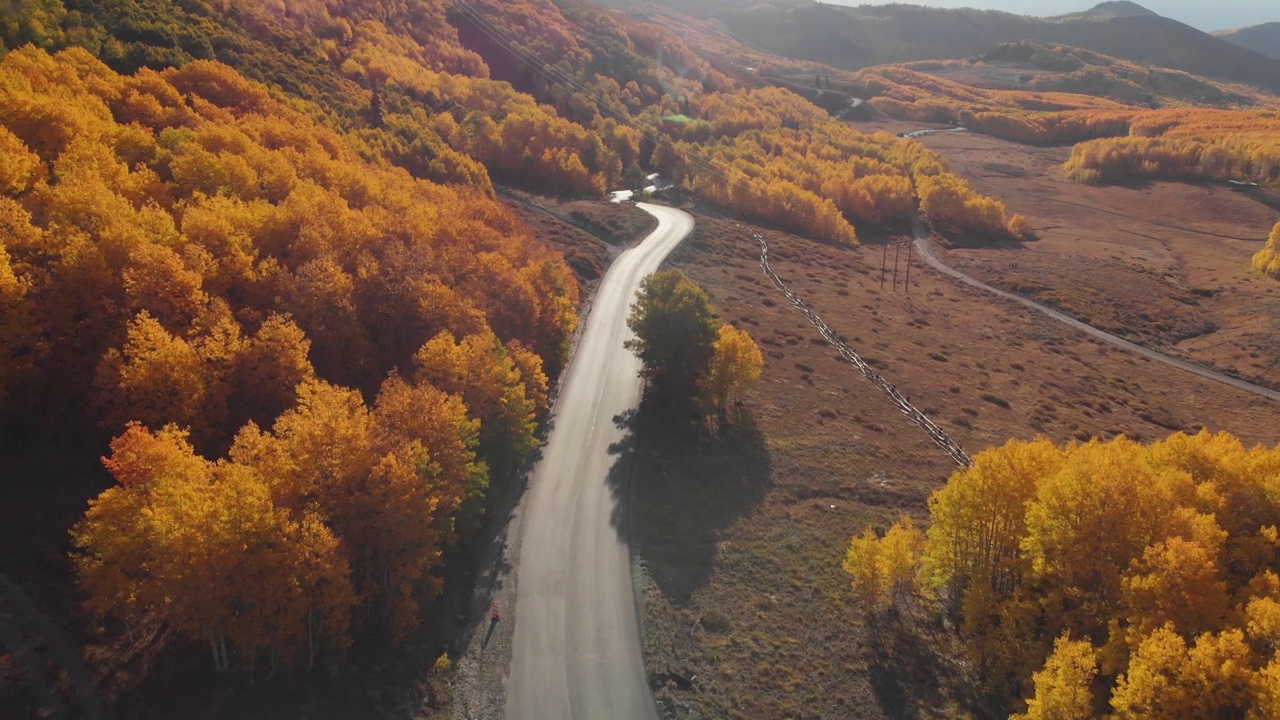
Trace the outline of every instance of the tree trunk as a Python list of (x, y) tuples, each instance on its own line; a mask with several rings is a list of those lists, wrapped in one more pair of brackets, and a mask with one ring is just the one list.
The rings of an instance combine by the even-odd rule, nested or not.
[(307, 669), (309, 672), (314, 665), (315, 651), (314, 607), (309, 607), (307, 618), (308, 628), (308, 645), (309, 655)]

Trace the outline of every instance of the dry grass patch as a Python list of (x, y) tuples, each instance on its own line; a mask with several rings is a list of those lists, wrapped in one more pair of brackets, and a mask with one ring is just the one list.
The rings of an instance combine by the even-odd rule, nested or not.
[(1070, 154), (1070, 148), (1034, 148), (971, 133), (944, 133), (924, 137), (921, 141), (946, 157), (953, 169), (980, 191), (1004, 202), (1010, 210), (1026, 216), (1038, 233), (1039, 241), (1012, 248), (955, 248), (941, 253), (943, 260), (989, 283), (1056, 307), (1084, 321), (1147, 346), (1169, 352), (1261, 384), (1280, 387), (1280, 284), (1250, 272), (1250, 260), (1280, 216), (1280, 202), (1272, 191), (1239, 192), (1220, 185), (1159, 182), (1129, 186), (1091, 187), (1069, 181), (1060, 168)]
[[(956, 690), (939, 686), (904, 657), (888, 664), (859, 620), (841, 564), (850, 538), (870, 525), (884, 527), (903, 512), (924, 518), (926, 497), (953, 471), (949, 460), (834, 352), (765, 279), (759, 268), (755, 243), (726, 224), (699, 216), (696, 231), (671, 260), (708, 290), (724, 319), (751, 331), (767, 357), (762, 384), (747, 400), (759, 438), (744, 446), (737, 441), (694, 440), (670, 428), (641, 428), (636, 474), (638, 550), (651, 580), (645, 588), (647, 660), (664, 710), (672, 717), (879, 717), (945, 713)], [(1231, 430), (1249, 442), (1280, 442), (1280, 406), (1091, 341), (1061, 324), (929, 272), (913, 272), (911, 292), (879, 290), (880, 237), (866, 231), (862, 248), (835, 247), (769, 231), (774, 269), (856, 349), (877, 361), (877, 369), (972, 453), (1014, 437), (1047, 436), (1055, 440), (1122, 434), (1145, 439), (1166, 436), (1170, 426)], [(697, 680), (686, 689), (670, 673)], [(750, 483), (732, 480), (744, 472), (752, 472)]]

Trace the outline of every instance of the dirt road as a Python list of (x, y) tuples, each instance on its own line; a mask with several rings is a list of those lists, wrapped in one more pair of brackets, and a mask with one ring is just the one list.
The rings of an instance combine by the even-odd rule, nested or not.
[(916, 248), (925, 261), (933, 268), (964, 283), (1038, 311), (1103, 341), (1147, 358), (1250, 393), (1274, 400), (1280, 400), (1280, 393), (1182, 359), (1161, 353), (1098, 329), (1063, 313), (1012, 293), (991, 286), (941, 262), (931, 251), (929, 236), (921, 222), (917, 221), (913, 226)]
[(555, 406), (544, 452), (531, 477), (517, 567), (515, 612), (502, 618), (516, 621), (506, 704), (506, 718), (559, 720), (569, 718), (656, 719), (657, 713), (644, 671), (627, 533), (619, 496), (627, 487), (625, 415), (638, 406), (642, 390), (639, 361), (622, 343), (632, 335), (624, 322), (640, 284), (693, 229), (693, 217), (671, 208), (640, 203), (641, 208), (658, 218), (659, 226), (641, 244), (618, 257), (603, 278)]

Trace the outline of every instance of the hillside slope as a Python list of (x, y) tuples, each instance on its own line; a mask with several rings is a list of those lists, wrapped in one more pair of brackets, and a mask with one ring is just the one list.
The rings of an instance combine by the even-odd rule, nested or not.
[(1031, 40), (1080, 47), (1127, 60), (1181, 70), (1211, 78), (1245, 82), (1272, 90), (1280, 89), (1280, 62), (1170, 19), (1145, 12), (1131, 4), (1106, 4), (1086, 13), (1056, 18), (1033, 18), (1003, 12), (966, 9), (941, 9), (904, 5), (864, 6), (855, 8), (819, 3), (807, 3), (789, 7), (759, 5), (719, 11), (715, 15), (744, 40), (781, 55), (817, 61), (847, 68), (921, 60), (965, 57), (981, 53), (997, 43)]
[(1253, 26), (1216, 32), (1214, 36), (1274, 59), (1280, 59), (1280, 22), (1270, 22)]

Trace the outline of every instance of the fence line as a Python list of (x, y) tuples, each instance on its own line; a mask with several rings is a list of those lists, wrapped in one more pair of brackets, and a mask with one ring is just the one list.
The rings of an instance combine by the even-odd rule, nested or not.
[(769, 262), (769, 246), (759, 233), (736, 221), (730, 222), (756, 239), (760, 247), (760, 263), (763, 270), (778, 290), (816, 327), (827, 342), (833, 346), (843, 358), (858, 368), (864, 377), (886, 394), (906, 417), (908, 421), (922, 430), (961, 468), (972, 467), (973, 461), (960, 445), (950, 438), (944, 431), (913, 405), (889, 382), (873, 370), (869, 364), (860, 357), (858, 353), (839, 338), (827, 323), (802, 300), (773, 270)]

